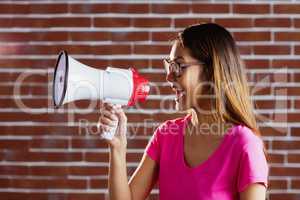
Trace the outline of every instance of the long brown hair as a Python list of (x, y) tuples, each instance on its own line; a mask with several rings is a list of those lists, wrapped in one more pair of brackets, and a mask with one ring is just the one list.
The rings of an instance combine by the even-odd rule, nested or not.
[(214, 23), (203, 23), (200, 24), (189, 26), (179, 33), (178, 39), (183, 47), (187, 48), (194, 58), (204, 63), (204, 73), (207, 79), (207, 81), (212, 83), (213, 87), (211, 90), (213, 93), (215, 101), (212, 105), (216, 108), (217, 117), (224, 122), (229, 122), (235, 124), (242, 124), (253, 130), (254, 134), (261, 136), (256, 120), (254, 110), (254, 106), (250, 96), (250, 90), (247, 82), (244, 63), (241, 58), (238, 49), (232, 36), (226, 29), (219, 25)]

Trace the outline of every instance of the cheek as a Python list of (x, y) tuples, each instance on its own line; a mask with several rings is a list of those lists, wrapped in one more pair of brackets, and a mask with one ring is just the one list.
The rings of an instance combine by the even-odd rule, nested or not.
[(202, 80), (200, 78), (200, 74), (196, 72), (191, 71), (187, 73), (183, 77), (183, 83), (182, 85), (186, 88), (184, 88), (187, 92), (189, 95), (189, 96), (194, 94), (197, 93), (201, 92), (202, 84)]

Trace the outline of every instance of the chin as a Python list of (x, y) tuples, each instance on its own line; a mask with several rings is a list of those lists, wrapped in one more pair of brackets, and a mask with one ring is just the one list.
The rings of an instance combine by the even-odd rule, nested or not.
[(175, 103), (175, 107), (176, 111), (181, 112), (183, 112), (188, 110), (191, 109), (187, 106), (186, 105), (184, 102), (181, 102), (175, 101), (176, 105)]

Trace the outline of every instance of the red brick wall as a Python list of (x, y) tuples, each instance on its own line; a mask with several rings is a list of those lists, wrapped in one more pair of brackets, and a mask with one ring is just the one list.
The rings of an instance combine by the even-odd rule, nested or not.
[[(257, 106), (257, 113), (264, 139), (270, 154), (270, 188), (267, 195), (270, 200), (292, 200), (300, 199), (300, 80), (300, 5), (286, 1), (251, 3), (199, 3), (183, 1), (160, 3), (123, 3), (102, 3), (78, 1), (58, 1), (54, 3), (47, 1), (0, 1), (0, 8), (0, 180), (0, 199), (105, 199), (107, 184), (108, 149), (106, 144), (96, 136), (88, 136), (79, 126), (81, 118), (91, 122), (89, 128), (94, 129), (99, 116), (98, 108), (86, 113), (74, 112), (74, 107), (66, 108), (57, 111), (52, 108), (51, 95), (51, 83), (55, 59), (60, 50), (65, 49), (75, 58), (88, 65), (102, 69), (109, 65), (126, 68), (133, 66), (150, 79), (154, 88), (148, 101), (126, 111), (129, 123), (129, 133), (132, 137), (128, 138), (128, 175), (131, 175), (138, 163), (149, 138), (158, 123), (178, 116), (170, 110), (174, 106), (172, 92), (165, 83), (161, 59), (168, 54), (170, 48), (168, 41), (176, 32), (191, 24), (199, 22), (215, 22), (225, 26), (234, 35), (247, 66), (247, 75), (252, 88), (252, 94)], [(78, 102), (76, 106), (86, 110), (88, 102)], [(156, 189), (152, 197), (156, 197)], [(163, 101), (164, 109), (160, 107)], [(20, 92), (16, 91), (20, 85)]]

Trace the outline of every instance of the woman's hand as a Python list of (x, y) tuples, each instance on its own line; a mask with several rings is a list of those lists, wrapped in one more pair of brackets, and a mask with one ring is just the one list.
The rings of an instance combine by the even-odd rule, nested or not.
[(113, 105), (109, 103), (104, 103), (103, 107), (101, 109), (101, 115), (99, 119), (98, 126), (98, 128), (102, 134), (105, 131), (110, 131), (111, 128), (115, 127), (115, 123), (118, 123), (117, 128), (115, 134), (112, 139), (112, 140), (105, 139), (109, 145), (111, 149), (118, 150), (116, 151), (126, 152), (127, 144), (127, 140), (126, 136), (127, 130), (127, 118), (123, 110), (120, 106)]

